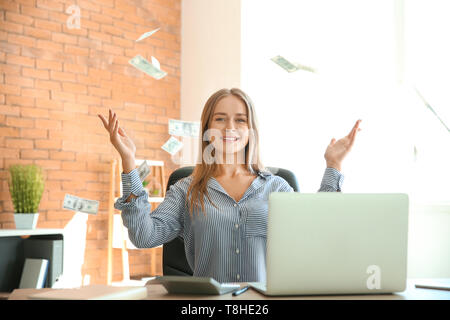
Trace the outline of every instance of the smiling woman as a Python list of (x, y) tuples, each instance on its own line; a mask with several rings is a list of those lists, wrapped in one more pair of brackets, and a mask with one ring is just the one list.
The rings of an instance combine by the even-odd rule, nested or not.
[[(206, 139), (212, 142), (217, 153), (220, 154), (234, 154), (239, 152), (241, 154), (248, 142), (249, 138), (249, 132), (246, 105), (238, 98), (234, 96), (227, 96), (218, 103), (215, 109), (209, 128), (205, 134)], [(236, 161), (231, 161), (237, 163), (238, 158)]]
[[(250, 172), (254, 173), (262, 169), (258, 149), (259, 139), (256, 115), (253, 104), (249, 97), (240, 89), (234, 88), (229, 90), (225, 89), (220, 90), (211, 96), (208, 100), (203, 110), (201, 120), (203, 141), (202, 146), (202, 154), (204, 159), (204, 152), (210, 144), (213, 150), (216, 165), (226, 163), (247, 164), (247, 168)], [(223, 157), (226, 156), (225, 163)], [(234, 158), (230, 159), (233, 154)], [(243, 157), (247, 154), (247, 158)]]
[(259, 172), (263, 170), (263, 166), (260, 160), (258, 149), (259, 139), (256, 115), (252, 101), (242, 90), (234, 88), (219, 90), (210, 97), (206, 103), (201, 116), (201, 135), (203, 139), (201, 146), (201, 161), (195, 168), (193, 174), (193, 182), (188, 190), (187, 196), (190, 200), (190, 212), (200, 203), (203, 208), (203, 202), (198, 200), (209, 196), (207, 192), (207, 184), (211, 176), (219, 179), (227, 174), (223, 170), (234, 170), (233, 176), (241, 176), (240, 182), (234, 187), (241, 186), (234, 195), (242, 195)]
[[(292, 187), (282, 178), (266, 171), (261, 163), (259, 155), (259, 137), (254, 105), (248, 96), (240, 89), (233, 88), (220, 90), (211, 95), (204, 107), (201, 118), (201, 137), (200, 162), (196, 166), (192, 175), (181, 179), (170, 187), (163, 202), (149, 214), (150, 210), (147, 193), (143, 190), (137, 169), (125, 168), (127, 162), (134, 163), (136, 149), (134, 144), (119, 125), (116, 114), (110, 110), (108, 122), (103, 116), (99, 116), (110, 136), (110, 140), (121, 156), (125, 171), (122, 175), (123, 194), (115, 204), (115, 208), (122, 211), (123, 223), (128, 229), (130, 239), (137, 248), (150, 248), (169, 242), (179, 236), (184, 238), (186, 257), (194, 276), (211, 277), (220, 282), (253, 281), (264, 281), (266, 276), (266, 239), (269, 195), (273, 192), (293, 192)], [(332, 139), (325, 152), (326, 167), (319, 191), (330, 192), (340, 192), (343, 177), (339, 171), (342, 161), (351, 149), (361, 122), (357, 121), (350, 133), (340, 140)]]

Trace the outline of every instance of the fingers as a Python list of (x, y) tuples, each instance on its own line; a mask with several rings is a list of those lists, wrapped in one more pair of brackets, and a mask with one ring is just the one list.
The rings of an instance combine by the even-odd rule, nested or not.
[(358, 120), (352, 130), (350, 134), (349, 135), (350, 140), (349, 147), (351, 148), (353, 145), (356, 137), (356, 133), (362, 129), (359, 128), (359, 124), (360, 124), (362, 120)]
[[(106, 130), (108, 130), (111, 135), (111, 129), (113, 122), (110, 118), (109, 122), (109, 124), (106, 120), (102, 115), (98, 114), (98, 116), (101, 120)], [(111, 117), (111, 114), (110, 115)]]
[(355, 125), (354, 129), (353, 136), (352, 138), (354, 139), (356, 135), (357, 132), (361, 130), (359, 127), (360, 124), (362, 120), (358, 120)]
[(117, 116), (115, 112), (113, 112), (110, 108), (109, 110), (109, 119), (108, 130), (109, 130), (111, 134), (114, 128), (115, 122), (115, 121), (117, 118)]
[(116, 116), (115, 112), (112, 118), (112, 122), (110, 124), (110, 133), (113, 133), (115, 125), (116, 125), (117, 118), (117, 114)]
[(362, 120), (357, 120), (354, 126), (348, 136), (352, 141), (355, 137), (357, 132), (360, 131), (359, 126), (359, 125)]
[(110, 135), (111, 136), (115, 135), (119, 133), (120, 135), (124, 136), (126, 135), (124, 131), (120, 128), (117, 117), (117, 114), (110, 109), (109, 110), (108, 123), (106, 120), (102, 115), (98, 114), (98, 116), (101, 120), (105, 128), (109, 131)]
[(114, 125), (113, 132), (114, 135), (117, 135), (118, 134), (119, 122), (116, 118)]
[(98, 115), (102, 122), (106, 130), (107, 128), (108, 130), (108, 126), (106, 120), (103, 116), (98, 114)]
[(351, 137), (355, 133), (359, 126), (359, 124), (361, 120), (358, 120), (353, 127), (348, 136)]

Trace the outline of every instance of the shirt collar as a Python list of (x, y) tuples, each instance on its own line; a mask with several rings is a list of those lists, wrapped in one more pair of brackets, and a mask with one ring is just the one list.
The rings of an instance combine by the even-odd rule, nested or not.
[[(255, 191), (265, 184), (266, 181), (268, 177), (272, 175), (273, 174), (267, 171), (261, 171), (257, 173), (257, 177), (253, 180), (251, 184), (244, 194), (240, 201), (245, 199), (248, 195)], [(223, 193), (229, 195), (226, 191), (214, 177), (211, 177), (208, 182), (208, 187), (209, 187)]]

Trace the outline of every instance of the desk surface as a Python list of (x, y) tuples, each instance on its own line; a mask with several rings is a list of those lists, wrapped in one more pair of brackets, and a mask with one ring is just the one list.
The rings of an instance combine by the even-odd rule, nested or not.
[[(247, 290), (246, 292), (238, 296), (232, 296), (231, 293), (218, 296), (214, 295), (178, 295), (168, 294), (163, 285), (153, 284), (147, 286), (148, 294), (146, 299), (151, 300), (281, 300), (368, 300), (450, 300), (450, 291), (442, 290), (415, 288), (416, 279), (410, 279), (407, 283), (407, 288), (404, 292), (392, 294), (368, 295), (339, 295), (317, 296), (291, 296), (269, 297), (262, 294), (252, 289)], [(44, 288), (46, 289), (16, 289), (9, 296), (8, 300), (26, 300), (28, 295), (49, 290), (58, 290), (56, 289)], [(242, 283), (243, 287), (247, 283)]]

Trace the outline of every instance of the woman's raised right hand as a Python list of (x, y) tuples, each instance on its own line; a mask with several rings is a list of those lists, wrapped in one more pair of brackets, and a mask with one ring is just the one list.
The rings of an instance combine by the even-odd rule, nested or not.
[(136, 147), (133, 141), (128, 137), (123, 129), (119, 125), (119, 121), (116, 114), (109, 109), (109, 117), (108, 122), (102, 115), (98, 114), (105, 128), (109, 132), (111, 142), (122, 158), (122, 160), (130, 161), (135, 159)]

